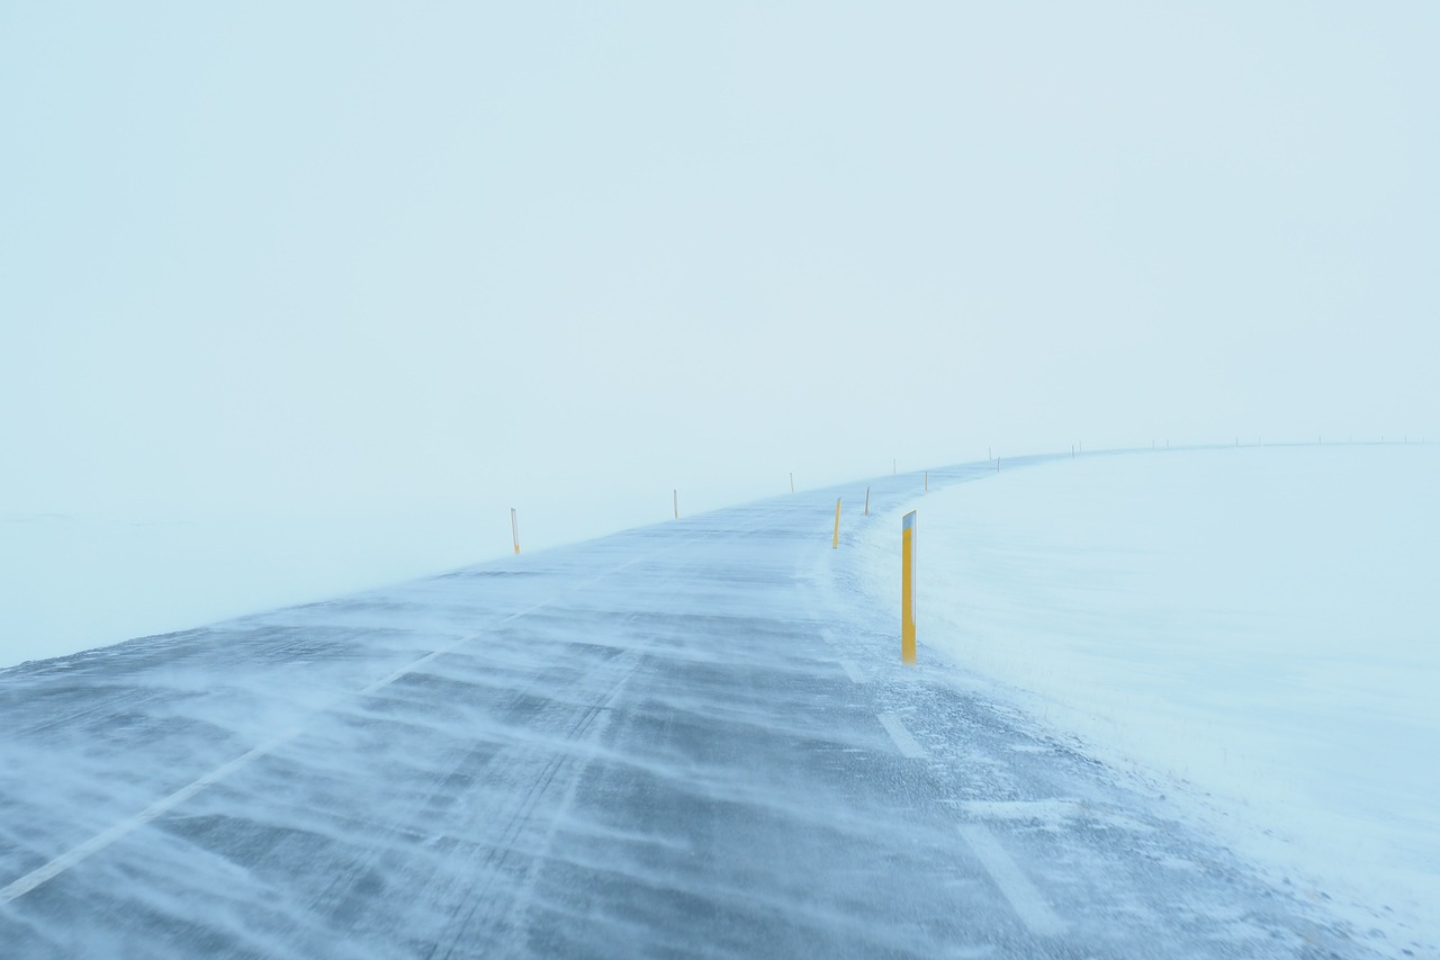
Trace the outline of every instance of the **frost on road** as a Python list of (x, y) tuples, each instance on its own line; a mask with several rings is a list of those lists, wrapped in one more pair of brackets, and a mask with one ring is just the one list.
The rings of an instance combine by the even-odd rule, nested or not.
[[(0, 675), (0, 955), (9, 958), (111, 957), (440, 958), (513, 956), (706, 957), (1364, 957), (1372, 954), (1318, 906), (1258, 880), (1244, 862), (1180, 822), (1164, 797), (1126, 784), (1022, 715), (954, 682), (954, 670), (922, 655), (919, 668), (900, 667), (896, 631), (864, 601), (846, 542), (864, 524), (892, 524), (914, 481), (901, 475), (875, 487), (871, 518), (847, 513), (840, 551), (829, 547), (835, 491), (797, 494), (389, 589), (14, 668)], [(968, 475), (929, 476), (932, 489)]]

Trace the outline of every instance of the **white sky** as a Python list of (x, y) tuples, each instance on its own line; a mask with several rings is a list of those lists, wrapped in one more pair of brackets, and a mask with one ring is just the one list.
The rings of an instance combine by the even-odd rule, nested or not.
[(494, 550), (508, 549), (508, 507), (532, 518), (571, 510), (576, 536), (668, 515), (674, 486), (688, 510), (784, 491), (789, 470), (805, 485), (979, 458), (986, 454), (1149, 442), (1435, 434), (1440, 191), (1440, 5), (1429, 3), (766, 3), (747, 4), (10, 3), (0, 15), (0, 512), (294, 513), (451, 507), (494, 519)]

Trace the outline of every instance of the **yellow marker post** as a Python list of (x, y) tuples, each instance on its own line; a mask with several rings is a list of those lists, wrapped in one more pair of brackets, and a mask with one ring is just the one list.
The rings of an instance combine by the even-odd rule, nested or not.
[(902, 662), (913, 665), (916, 661), (916, 639), (914, 583), (915, 537), (916, 512), (912, 511), (903, 517), (902, 524)]
[(870, 488), (867, 486), (864, 511), (865, 517), (869, 515)]
[(840, 527), (841, 511), (841, 498), (837, 498), (835, 517), (834, 532), (832, 542), (832, 548), (838, 548), (838, 540)]
[(510, 512), (511, 513), (512, 533), (512, 537), (514, 545), (514, 553), (517, 555), (521, 552), (518, 537), (518, 528), (517, 517), (515, 508), (512, 508)]
[(674, 508), (674, 516), (678, 521), (678, 489), (672, 492)]

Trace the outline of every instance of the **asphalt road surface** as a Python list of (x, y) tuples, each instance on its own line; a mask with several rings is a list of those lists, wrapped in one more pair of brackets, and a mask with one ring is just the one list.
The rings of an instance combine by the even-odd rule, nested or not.
[[(835, 490), (791, 495), (365, 594), (0, 671), (0, 958), (189, 958), (770, 957), (1368, 957), (1319, 907), (1263, 883), (1237, 858), (1178, 821), (1162, 797), (1130, 786), (1029, 719), (954, 684), (955, 667), (927, 658), (922, 621), (919, 667), (898, 664), (898, 628), (864, 607), (845, 548), (830, 549)], [(893, 524), (920, 479), (912, 474), (875, 482), (871, 518), (848, 506), (846, 524)], [(930, 474), (931, 487), (986, 478), (982, 468)]]

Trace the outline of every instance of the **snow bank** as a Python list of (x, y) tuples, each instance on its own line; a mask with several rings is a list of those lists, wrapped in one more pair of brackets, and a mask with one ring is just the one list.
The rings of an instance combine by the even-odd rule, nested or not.
[[(939, 653), (1008, 691), (1048, 724), (1079, 736), (1093, 753), (1115, 765), (1158, 777), (1185, 807), (1254, 861), (1346, 913), (1363, 929), (1382, 928), (1393, 944), (1440, 939), (1440, 513), (1440, 450), (1431, 445), (1225, 449), (1081, 457), (1008, 472), (918, 498), (905, 509), (919, 509), (917, 615), (922, 657)], [(864, 536), (869, 589), (898, 616), (898, 521)]]

